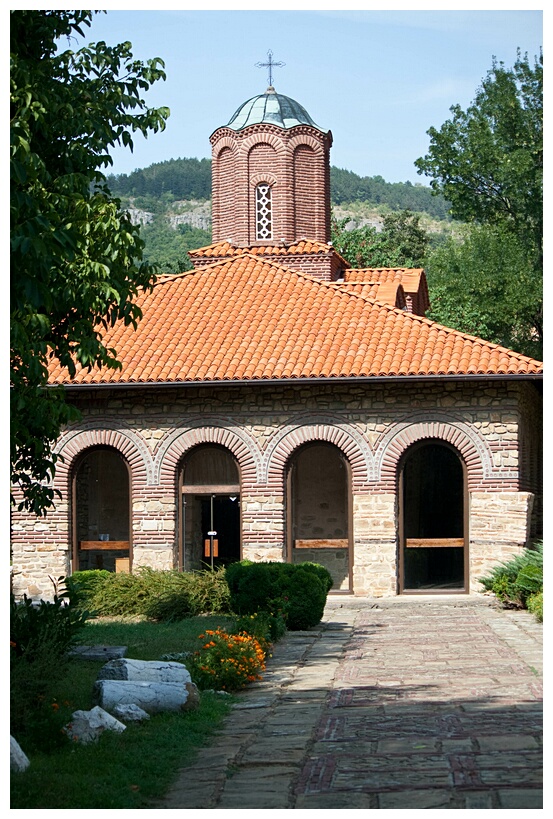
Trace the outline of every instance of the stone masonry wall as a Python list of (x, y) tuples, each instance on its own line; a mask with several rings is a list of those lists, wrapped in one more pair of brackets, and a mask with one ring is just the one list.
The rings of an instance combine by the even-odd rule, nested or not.
[(478, 589), (477, 578), (494, 563), (521, 549), (527, 542), (534, 494), (520, 485), (519, 450), (526, 385), (515, 382), (470, 381), (403, 382), (370, 382), (315, 384), (148, 388), (100, 388), (72, 391), (73, 400), (83, 413), (83, 420), (65, 431), (57, 447), (64, 458), (58, 469), (55, 484), (63, 496), (44, 520), (15, 512), (13, 516), (13, 585), (16, 593), (48, 598), (53, 590), (49, 575), (55, 578), (71, 572), (71, 487), (77, 458), (91, 446), (115, 447), (128, 464), (131, 484), (133, 566), (148, 565), (161, 569), (178, 565), (178, 480), (184, 456), (201, 443), (217, 443), (232, 452), (241, 469), (242, 556), (255, 560), (280, 560), (286, 557), (286, 468), (298, 447), (313, 441), (325, 441), (339, 448), (350, 467), (352, 527), (350, 553), (355, 595), (389, 596), (397, 593), (398, 532), (397, 471), (406, 448), (423, 439), (444, 440), (456, 449), (465, 464), (469, 506), (471, 587)]

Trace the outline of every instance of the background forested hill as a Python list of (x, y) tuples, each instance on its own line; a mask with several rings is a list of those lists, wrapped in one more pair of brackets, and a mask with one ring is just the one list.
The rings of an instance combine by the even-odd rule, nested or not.
[[(108, 177), (112, 191), (116, 196), (160, 198), (169, 193), (174, 199), (209, 199), (211, 195), (211, 160), (181, 158), (154, 164), (144, 169), (139, 169), (129, 174)], [(426, 213), (436, 219), (446, 219), (448, 206), (442, 196), (433, 196), (429, 187), (408, 182), (402, 183), (388, 183), (380, 176), (362, 177), (350, 171), (332, 166), (331, 171), (331, 199), (333, 206), (345, 203), (364, 202), (374, 205), (386, 205), (392, 210), (409, 210)]]
[[(125, 207), (129, 208), (134, 221), (143, 224), (141, 235), (145, 242), (145, 259), (160, 265), (162, 271), (172, 273), (190, 269), (191, 264), (186, 251), (211, 243), (211, 159), (180, 158), (157, 163), (129, 174), (109, 175), (108, 181), (113, 194), (121, 198)], [(450, 233), (452, 227), (447, 215), (448, 205), (443, 197), (432, 195), (430, 188), (410, 183), (388, 183), (380, 176), (362, 177), (348, 170), (331, 167), (331, 200), (334, 216), (346, 229), (370, 227), (380, 231), (385, 216), (390, 213), (408, 210), (420, 215), (421, 225), (435, 241)]]

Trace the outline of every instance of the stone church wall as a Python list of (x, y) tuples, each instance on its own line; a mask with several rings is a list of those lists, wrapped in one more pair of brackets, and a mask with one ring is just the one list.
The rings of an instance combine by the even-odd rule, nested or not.
[(514, 381), (439, 381), (412, 384), (397, 382), (232, 386), (141, 387), (75, 390), (70, 394), (83, 413), (82, 421), (63, 432), (57, 449), (64, 457), (57, 470), (55, 485), (62, 495), (54, 510), (41, 520), (15, 511), (13, 518), (13, 586), (15, 593), (48, 598), (53, 592), (51, 580), (71, 572), (71, 489), (75, 464), (82, 453), (92, 446), (110, 446), (120, 452), (129, 467), (131, 486), (132, 566), (175, 567), (178, 553), (178, 477), (185, 454), (200, 443), (216, 443), (232, 451), (241, 472), (242, 556), (255, 560), (281, 560), (285, 558), (286, 520), (286, 469), (292, 454), (309, 441), (326, 441), (338, 447), (349, 465), (351, 482), (353, 591), (357, 595), (390, 596), (397, 593), (398, 551), (398, 471), (403, 453), (413, 444), (424, 439), (443, 440), (456, 449), (465, 464), (469, 509), (469, 546), (471, 590), (481, 590), (477, 580), (490, 566), (520, 550), (528, 542), (537, 477), (528, 480), (521, 462), (521, 443), (531, 434), (537, 437), (539, 429), (528, 430), (537, 397), (534, 386)]

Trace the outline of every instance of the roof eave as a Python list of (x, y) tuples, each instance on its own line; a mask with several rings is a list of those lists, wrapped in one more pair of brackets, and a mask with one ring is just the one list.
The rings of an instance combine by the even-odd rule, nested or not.
[[(156, 387), (174, 388), (179, 387), (242, 387), (256, 385), (280, 386), (326, 384), (376, 383), (405, 382), (459, 381), (480, 381), (484, 380), (505, 381), (522, 381), (526, 380), (539, 381), (543, 380), (543, 373), (514, 373), (502, 374), (457, 374), (423, 375), (367, 376), (294, 378), (278, 379), (248, 379), (185, 381), (151, 381), (129, 382), (106, 382), (96, 383), (62, 384), (66, 390), (125, 389)], [(56, 383), (48, 386), (58, 386)]]

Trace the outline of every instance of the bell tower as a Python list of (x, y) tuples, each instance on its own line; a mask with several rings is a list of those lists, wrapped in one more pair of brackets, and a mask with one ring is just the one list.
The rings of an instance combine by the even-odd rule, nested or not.
[(212, 149), (212, 234), (214, 243), (227, 241), (235, 246), (248, 247), (284, 244), (288, 245), (304, 239), (324, 243), (330, 242), (330, 150), (333, 134), (318, 127), (304, 108), (293, 99), (277, 93), (271, 83), (265, 93), (252, 98), (240, 106), (227, 124), (217, 129), (210, 138)]

